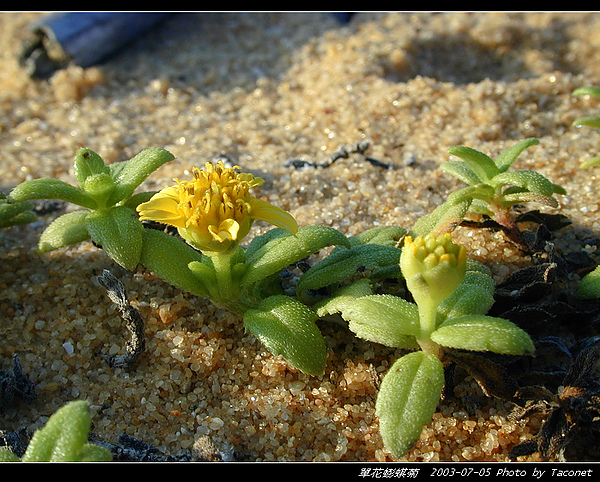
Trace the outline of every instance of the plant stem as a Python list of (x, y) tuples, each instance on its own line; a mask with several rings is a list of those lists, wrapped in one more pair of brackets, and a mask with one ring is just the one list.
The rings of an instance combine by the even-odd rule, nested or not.
[(232, 278), (231, 267), (231, 263), (232, 255), (218, 254), (211, 257), (216, 275), (217, 283), (216, 296), (210, 300), (216, 305), (237, 313), (244, 313), (248, 308), (241, 298), (240, 288), (238, 282)]
[(437, 326), (437, 310), (438, 304), (432, 302), (428, 303), (422, 303), (418, 306), (419, 310), (419, 316), (421, 332), (417, 340), (419, 345), (424, 352), (433, 354), (440, 358), (442, 357), (441, 346), (431, 340), (431, 335)]
[(520, 247), (524, 246), (521, 232), (511, 215), (508, 208), (502, 208), (499, 204), (494, 204), (490, 206), (494, 215), (493, 219), (504, 228), (504, 232), (508, 239)]
[(418, 343), (423, 352), (435, 355), (441, 360), (443, 358), (442, 347), (438, 344), (434, 342), (430, 339), (426, 339), (418, 338)]
[(233, 281), (231, 275), (231, 256), (229, 255), (218, 254), (211, 257), (215, 271), (217, 280), (217, 286), (219, 298), (226, 299), (232, 297), (234, 289)]
[(437, 304), (432, 302), (426, 303), (422, 302), (418, 306), (419, 316), (421, 331), (421, 335), (428, 338), (435, 329), (437, 320)]

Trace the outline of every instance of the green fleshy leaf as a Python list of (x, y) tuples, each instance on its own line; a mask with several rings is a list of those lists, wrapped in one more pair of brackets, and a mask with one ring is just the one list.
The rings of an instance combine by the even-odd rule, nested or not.
[(535, 349), (532, 341), (526, 332), (508, 320), (481, 315), (467, 315), (446, 320), (431, 335), (431, 340), (441, 345), (453, 348), (475, 351), (490, 351), (496, 353), (510, 355), (520, 355), (533, 353)]
[(524, 140), (509, 148), (502, 151), (496, 159), (496, 164), (500, 172), (505, 172), (516, 160), (521, 153), (526, 149), (531, 146), (539, 144), (539, 140), (534, 138), (530, 138)]
[[(23, 462), (76, 462), (82, 460), (82, 456), (88, 457), (89, 450), (85, 448), (91, 424), (91, 418), (86, 401), (75, 401), (67, 404), (59, 409), (51, 416), (44, 427), (35, 432), (22, 459)], [(101, 460), (110, 460), (112, 457), (107, 449), (95, 452), (97, 456), (101, 456)]]
[(27, 211), (32, 209), (33, 205), (27, 201), (24, 202), (10, 203), (5, 200), (5, 198), (0, 198), (0, 219), (6, 218), (10, 218)]
[(464, 146), (455, 146), (448, 149), (448, 153), (462, 159), (479, 179), (481, 179), (482, 183), (487, 183), (500, 172), (494, 161), (490, 157), (483, 153), (474, 149)]
[(540, 194), (528, 192), (524, 192), (522, 193), (518, 193), (503, 195), (499, 203), (502, 207), (506, 207), (529, 202), (535, 202), (539, 204), (555, 208), (558, 207), (558, 201), (554, 198), (549, 196), (545, 196)]
[(261, 235), (253, 238), (250, 244), (245, 251), (246, 255), (246, 259), (252, 259), (266, 244), (270, 242), (274, 242), (278, 239), (285, 236), (289, 233), (281, 228), (274, 228)]
[(86, 194), (89, 194), (96, 202), (98, 206), (98, 209), (103, 209), (112, 205), (108, 201), (115, 188), (114, 182), (110, 175), (106, 173), (100, 173), (88, 176), (82, 185), (82, 188)]
[(350, 303), (361, 297), (373, 294), (370, 281), (368, 279), (364, 278), (351, 284), (339, 289), (334, 295), (315, 304), (313, 307), (319, 317), (323, 317), (327, 315), (331, 315), (342, 312), (345, 307)]
[(216, 290), (217, 284), (216, 274), (214, 268), (208, 265), (204, 262), (207, 257), (204, 257), (203, 261), (193, 261), (188, 264), (188, 268), (201, 283), (204, 288), (206, 293), (205, 297), (214, 298), (214, 297), (211, 293), (211, 289), (214, 287)]
[(109, 200), (109, 205), (115, 204), (131, 196), (136, 188), (154, 171), (165, 163), (174, 159), (174, 155), (167, 151), (161, 148), (150, 148), (142, 151), (129, 160), (109, 164), (110, 173), (116, 184), (116, 186)]
[(479, 184), (484, 181), (478, 177), (465, 162), (461, 161), (448, 161), (440, 165), (440, 169), (456, 177), (465, 183), (471, 186)]
[(486, 215), (493, 219), (494, 214), (489, 208), (490, 203), (486, 200), (474, 199), (469, 208), (469, 211)]
[(399, 297), (387, 294), (376, 294), (358, 298), (353, 301), (345, 303), (342, 310), (342, 317), (349, 322), (349, 329), (361, 338), (391, 347), (404, 348), (414, 348), (418, 347), (415, 336), (420, 334), (419, 315), (417, 305)]
[(418, 351), (404, 356), (394, 363), (382, 381), (376, 403), (376, 414), (379, 419), (380, 431), (384, 444), (396, 458), (403, 457), (420, 437), (423, 427), (430, 423), (439, 402), (444, 384), (444, 372), (442, 364), (438, 358), (434, 355)]
[[(276, 295), (281, 295), (286, 294), (282, 286), (280, 277), (278, 273), (266, 277), (250, 285), (246, 285), (243, 287), (241, 297), (242, 297), (246, 307), (244, 310), (250, 307), (254, 308), (264, 299)], [(244, 268), (244, 274), (246, 271)]]
[(55, 179), (45, 178), (26, 181), (20, 184), (13, 189), (9, 195), (9, 199), (13, 202), (19, 202), (36, 199), (59, 199), (68, 202), (90, 209), (97, 209), (97, 202), (89, 195), (81, 190), (65, 182)]
[(91, 211), (85, 210), (79, 210), (64, 214), (55, 219), (44, 231), (40, 237), (38, 249), (41, 253), (47, 252), (84, 241), (90, 238), (90, 234), (85, 224), (85, 219)]
[(266, 241), (262, 239), (257, 240), (255, 247), (252, 242), (246, 253), (247, 261), (247, 271), (240, 284), (248, 286), (260, 280), (280, 271), (290, 265), (330, 245), (344, 245), (349, 247), (349, 242), (343, 234), (335, 229), (324, 226), (311, 225), (300, 227), (298, 232), (294, 235), (280, 228), (275, 228), (266, 234)]
[(79, 462), (109, 462), (113, 460), (112, 453), (107, 448), (91, 443), (86, 443), (82, 448), (80, 455)]
[(19, 462), (22, 460), (14, 454), (8, 447), (4, 446), (3, 446), (1, 447), (0, 448), (0, 463), (5, 462)]
[(0, 219), (0, 228), (3, 228), (13, 226), (28, 224), (37, 221), (37, 216), (32, 212), (23, 212), (12, 217), (8, 219)]
[(413, 236), (425, 236), (432, 233), (441, 233), (451, 228), (454, 223), (458, 224), (463, 220), (473, 201), (473, 193), (479, 188), (470, 186), (458, 190), (450, 194), (445, 202), (436, 208), (430, 214), (420, 217), (416, 222), (410, 231)]
[(276, 295), (263, 300), (257, 309), (249, 309), (244, 315), (244, 325), (246, 329), (260, 340), (273, 355), (282, 355), (289, 364), (307, 374), (317, 376), (323, 375), (327, 354), (324, 339), (316, 324), (317, 316), (315, 312), (305, 305), (294, 299), (283, 295)]
[(523, 170), (515, 171), (501, 173), (496, 176), (489, 184), (496, 188), (505, 185), (517, 186), (527, 190), (527, 191), (549, 197), (555, 193), (555, 185), (541, 174), (535, 171)]
[(147, 192), (142, 192), (134, 194), (130, 197), (125, 200), (121, 205), (128, 207), (135, 210), (138, 205), (144, 202), (148, 202), (157, 191), (149, 191)]
[(203, 264), (203, 255), (181, 240), (163, 232), (151, 229), (143, 229), (143, 247), (140, 259), (142, 265), (153, 272), (164, 281), (180, 289), (202, 297), (209, 297), (208, 292), (201, 278), (197, 276), (189, 267), (194, 263)]
[(127, 207), (117, 206), (107, 210), (90, 212), (85, 219), (85, 225), (93, 241), (100, 245), (109, 257), (128, 270), (134, 270), (139, 262), (142, 251), (144, 229), (135, 212)]
[(82, 148), (76, 153), (74, 164), (74, 171), (80, 185), (81, 187), (87, 178), (93, 174), (108, 173), (109, 171), (102, 158), (96, 153), (90, 149), (86, 148)]
[(490, 309), (494, 302), (494, 298), (495, 284), (488, 269), (479, 263), (480, 268), (475, 267), (475, 261), (469, 260), (463, 281), (450, 296), (441, 302), (437, 310), (443, 319), (454, 318), (469, 314), (485, 314)]
[[(480, 262), (469, 258), (467, 258), (466, 274), (469, 274), (471, 272), (475, 273), (479, 273), (486, 276), (493, 284), (492, 275), (490, 269)], [(467, 282), (471, 282), (468, 279)], [(477, 282), (476, 280), (472, 282)]]
[(419, 347), (415, 337), (418, 331), (418, 311), (414, 304), (395, 296), (383, 294), (366, 296), (345, 304), (342, 310), (342, 317), (349, 322), (349, 329), (360, 338), (394, 348), (414, 349)]
[(381, 268), (393, 267), (391, 273), (395, 273), (397, 278), (401, 275), (399, 267), (400, 249), (394, 247), (375, 244), (362, 244), (349, 248), (341, 248), (334, 251), (327, 257), (312, 267), (301, 277), (297, 287), (297, 296), (303, 301), (308, 299), (307, 294), (309, 290), (314, 290), (336, 284), (357, 274), (359, 269), (374, 270)]
[[(356, 235), (348, 238), (349, 242), (353, 246), (361, 244), (375, 244), (387, 246), (396, 247), (398, 243), (407, 233), (406, 229), (398, 226), (376, 226), (378, 227), (371, 228)], [(343, 247), (338, 247), (334, 249), (343, 249)]]
[(577, 96), (582, 96), (589, 95), (593, 97), (598, 98), (600, 99), (600, 88), (591, 86), (585, 86), (575, 89), (572, 93), (572, 95)]
[(584, 116), (577, 119), (573, 122), (573, 125), (578, 127), (583, 126), (585, 126), (595, 128), (600, 128), (600, 116)]
[(11, 203), (7, 202), (5, 196), (0, 192), (0, 228), (29, 223), (37, 220), (37, 216), (32, 212), (33, 205), (27, 201), (23, 202)]
[(581, 280), (578, 286), (576, 291), (576, 295), (578, 298), (587, 299), (600, 298), (600, 266), (597, 266), (594, 270), (585, 275)]

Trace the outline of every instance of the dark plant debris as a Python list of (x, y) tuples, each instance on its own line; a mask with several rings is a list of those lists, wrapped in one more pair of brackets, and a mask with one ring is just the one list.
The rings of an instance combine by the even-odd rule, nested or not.
[(545, 415), (545, 420), (540, 431), (533, 438), (514, 446), (510, 453), (511, 459), (539, 452), (546, 461), (566, 461), (574, 457), (581, 462), (583, 457), (588, 460), (597, 460), (600, 456), (600, 379), (599, 375), (600, 347), (600, 337), (590, 337), (582, 340), (572, 346), (569, 351), (573, 359), (557, 389), (551, 390), (545, 385), (535, 385), (524, 387), (518, 391), (516, 398), (520, 405), (511, 413), (514, 419), (521, 419), (533, 413), (540, 412)]
[(29, 441), (31, 437), (31, 433), (25, 429), (21, 429), (14, 432), (7, 432), (0, 430), (0, 447), (8, 447), (17, 457), (22, 458), (27, 448)]
[(14, 354), (12, 359), (13, 361), (12, 374), (4, 370), (0, 370), (0, 414), (4, 412), (5, 410), (14, 406), (22, 400), (30, 404), (36, 397), (35, 388), (34, 384), (23, 371), (18, 355)]
[[(533, 438), (515, 446), (510, 453), (511, 459), (539, 452), (545, 461), (570, 461), (600, 460), (600, 338), (598, 331), (600, 320), (600, 299), (579, 299), (573, 296), (572, 280), (594, 269), (597, 263), (586, 251), (563, 253), (557, 250), (552, 239), (552, 232), (569, 225), (570, 221), (562, 215), (548, 215), (535, 211), (518, 214), (516, 221), (521, 224), (537, 225), (534, 231), (526, 230), (520, 231), (521, 250), (532, 257), (532, 266), (518, 270), (497, 286), (494, 294), (495, 302), (487, 315), (508, 319), (527, 331), (534, 341), (536, 347), (535, 356), (510, 357), (501, 355), (454, 350), (447, 350), (445, 397), (451, 395), (459, 368), (475, 379), (486, 396), (494, 397), (512, 402), (516, 407), (511, 415), (512, 419), (522, 419), (533, 413), (541, 413), (544, 418), (542, 429)], [(492, 220), (484, 218), (482, 222), (466, 221), (462, 224), (470, 227), (505, 230)]]
[(236, 460), (236, 454), (232, 451), (218, 449), (211, 439), (207, 436), (200, 437), (191, 449), (176, 455), (163, 453), (157, 447), (123, 433), (119, 437), (117, 445), (110, 443), (91, 437), (90, 442), (106, 448), (110, 450), (113, 456), (113, 462), (227, 462)]
[(99, 356), (105, 360), (111, 368), (121, 368), (128, 370), (135, 368), (139, 359), (145, 348), (145, 343), (144, 322), (140, 315), (139, 311), (129, 303), (124, 285), (113, 275), (108, 270), (104, 270), (102, 275), (98, 277), (99, 281), (106, 290), (109, 297), (113, 303), (115, 303), (120, 311), (126, 327), (131, 334), (131, 338), (126, 344), (124, 354), (114, 355), (99, 354)]
[[(520, 250), (527, 254), (535, 254), (546, 249), (546, 244), (552, 237), (551, 233), (572, 223), (565, 215), (543, 213), (538, 210), (517, 213), (514, 223), (519, 224), (537, 225), (537, 229), (533, 230), (529, 229), (520, 229), (512, 230), (502, 225), (485, 215), (482, 215), (482, 221), (464, 220), (459, 225), (472, 228), (487, 229), (494, 231), (502, 231), (510, 242), (516, 245)], [(514, 210), (519, 211), (522, 206), (513, 206)]]
[(287, 161), (284, 165), (284, 167), (291, 167), (297, 170), (301, 170), (309, 168), (328, 168), (340, 159), (348, 159), (353, 154), (357, 154), (363, 157), (364, 160), (374, 166), (388, 169), (392, 165), (364, 155), (370, 146), (369, 141), (363, 141), (349, 146), (341, 146), (327, 159), (323, 162), (313, 162), (300, 159), (292, 159)]
[(459, 367), (466, 371), (478, 384), (486, 396), (512, 401), (519, 387), (517, 382), (510, 374), (508, 367), (515, 360), (522, 358), (499, 355), (492, 353), (467, 351), (467, 350), (446, 349), (444, 353), (446, 358), (452, 362), (446, 368), (446, 379), (445, 396), (449, 396), (454, 386), (456, 368)]

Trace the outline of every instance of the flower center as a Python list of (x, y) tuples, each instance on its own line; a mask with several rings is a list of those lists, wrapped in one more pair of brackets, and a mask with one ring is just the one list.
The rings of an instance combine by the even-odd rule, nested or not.
[(186, 221), (186, 227), (201, 224), (212, 226), (216, 232), (220, 231), (219, 226), (224, 220), (233, 220), (240, 224), (248, 217), (254, 197), (249, 194), (250, 189), (263, 183), (264, 181), (249, 174), (239, 174), (234, 171), (237, 167), (231, 168), (225, 168), (221, 162), (215, 166), (207, 162), (205, 170), (194, 168), (194, 179), (190, 181), (180, 181), (176, 179), (178, 185), (180, 196), (179, 210)]

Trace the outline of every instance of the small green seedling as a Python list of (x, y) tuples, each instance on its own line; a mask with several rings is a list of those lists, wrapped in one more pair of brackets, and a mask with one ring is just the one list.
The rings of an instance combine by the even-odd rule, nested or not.
[(438, 237), (430, 235), (413, 239), (409, 236), (405, 237), (400, 260), (400, 269), (415, 303), (390, 294), (371, 294), (368, 280), (364, 279), (343, 288), (334, 296), (315, 305), (316, 313), (321, 316), (339, 313), (349, 324), (349, 328), (361, 338), (391, 347), (414, 350), (396, 361), (382, 380), (376, 403), (376, 413), (379, 418), (381, 435), (386, 446), (396, 458), (403, 456), (420, 436), (423, 426), (429, 423), (439, 402), (444, 384), (444, 352), (446, 348), (475, 351), (488, 351), (501, 354), (520, 355), (532, 353), (535, 348), (528, 334), (509, 321), (485, 315), (493, 303), (494, 284), (487, 268), (476, 262), (467, 260), (465, 248), (452, 243), (449, 233)]
[(111, 461), (113, 457), (109, 449), (87, 442), (91, 424), (91, 418), (86, 401), (73, 401), (60, 408), (49, 418), (45, 426), (34, 433), (22, 458), (17, 457), (6, 447), (0, 447), (0, 462), (7, 462), (94, 462)]
[(488, 216), (500, 225), (511, 240), (522, 245), (520, 232), (511, 214), (511, 209), (514, 205), (529, 202), (535, 202), (552, 207), (559, 206), (554, 194), (566, 194), (565, 190), (537, 172), (529, 170), (507, 171), (526, 148), (540, 143), (537, 139), (526, 139), (505, 150), (494, 160), (486, 154), (465, 146), (456, 146), (449, 149), (448, 153), (463, 160), (445, 162), (441, 165), (441, 169), (457, 177), (469, 185), (450, 194), (444, 203), (428, 215), (419, 219), (411, 231), (415, 235), (440, 234), (462, 221), (469, 211), (479, 213)]
[(58, 199), (78, 205), (85, 209), (70, 212), (59, 217), (48, 226), (41, 236), (38, 247), (40, 252), (46, 252), (90, 239), (102, 247), (111, 258), (126, 269), (133, 270), (137, 265), (141, 256), (143, 227), (134, 210), (139, 203), (148, 199), (153, 193), (133, 194), (134, 190), (158, 167), (174, 158), (172, 154), (160, 148), (150, 148), (141, 152), (130, 160), (113, 163), (107, 166), (99, 155), (89, 149), (80, 149), (75, 158), (74, 166), (79, 188), (57, 179), (45, 178), (25, 181), (14, 188), (8, 196), (10, 202), (18, 203), (36, 199)]
[[(585, 126), (595, 128), (600, 128), (600, 116), (586, 116), (576, 119), (572, 124), (577, 127)], [(600, 100), (600, 88), (588, 86), (589, 87), (582, 87), (574, 90), (572, 94), (576, 96), (590, 96)], [(591, 167), (600, 165), (600, 156), (596, 156), (581, 163), (581, 167)]]

